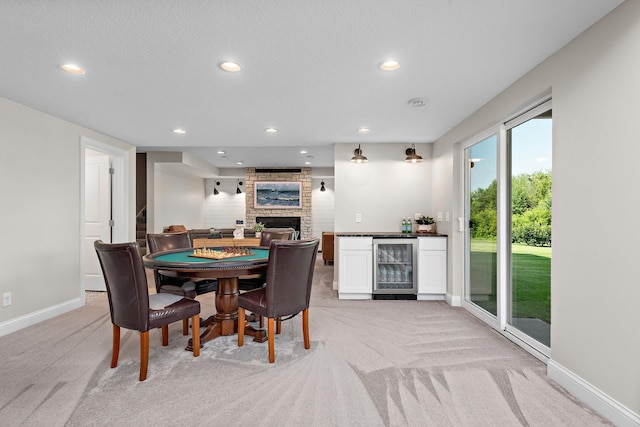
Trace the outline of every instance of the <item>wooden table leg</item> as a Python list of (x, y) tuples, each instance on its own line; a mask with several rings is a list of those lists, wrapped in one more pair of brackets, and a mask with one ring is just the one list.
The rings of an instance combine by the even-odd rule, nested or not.
[[(234, 335), (237, 330), (237, 320), (238, 278), (218, 278), (218, 290), (215, 297), (216, 313), (213, 317), (213, 321), (208, 323), (205, 330), (200, 336), (201, 345), (220, 336)], [(186, 348), (187, 351), (193, 351), (192, 340), (190, 339)]]
[[(238, 286), (238, 278), (218, 278), (218, 290), (215, 298), (216, 314), (205, 321), (206, 325), (206, 329), (200, 336), (201, 345), (220, 336), (226, 336), (236, 334), (238, 325), (237, 323), (238, 297), (239, 293)], [(245, 321), (245, 334), (254, 337), (253, 342), (266, 342), (268, 339), (265, 329), (255, 329)], [(185, 350), (193, 352), (192, 339), (189, 339), (188, 344)]]

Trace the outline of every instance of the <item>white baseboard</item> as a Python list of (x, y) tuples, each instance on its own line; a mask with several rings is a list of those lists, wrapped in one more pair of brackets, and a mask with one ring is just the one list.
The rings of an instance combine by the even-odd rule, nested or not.
[(417, 300), (438, 301), (446, 300), (445, 299), (445, 295), (443, 294), (417, 294)]
[(591, 408), (606, 418), (619, 427), (636, 427), (640, 426), (640, 415), (635, 413), (575, 374), (562, 366), (553, 360), (549, 360), (547, 367), (547, 375), (567, 390), (578, 399), (590, 406)]
[(461, 296), (454, 296), (451, 294), (447, 293), (445, 296), (445, 300), (449, 305), (453, 306), (458, 307), (462, 306), (462, 300)]
[(40, 310), (0, 323), (0, 337), (52, 318), (83, 306), (85, 301), (81, 298), (77, 298), (72, 300), (68, 301)]
[(362, 300), (371, 300), (372, 298), (372, 294), (351, 293), (340, 293), (339, 291), (338, 296), (339, 299)]

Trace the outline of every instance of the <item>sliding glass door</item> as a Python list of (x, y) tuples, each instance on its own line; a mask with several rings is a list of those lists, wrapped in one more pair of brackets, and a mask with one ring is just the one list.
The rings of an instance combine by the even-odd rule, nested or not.
[(528, 340), (532, 339), (546, 347), (550, 347), (551, 301), (551, 223), (552, 205), (551, 201), (552, 165), (552, 111), (549, 105), (545, 104), (505, 124), (510, 178), (509, 182), (510, 218), (509, 228), (511, 239), (509, 258), (510, 279), (507, 284), (509, 293), (508, 330), (524, 333)]
[(465, 149), (465, 163), (467, 187), (467, 213), (468, 225), (465, 236), (468, 257), (467, 270), (466, 292), (467, 300), (493, 316), (497, 316), (497, 176), (497, 135), (493, 134), (473, 144)]
[(464, 192), (465, 228), (465, 287), (464, 304), (467, 309), (495, 327), (505, 331), (543, 355), (550, 353), (551, 297), (551, 196), (552, 108), (549, 100), (463, 145)]

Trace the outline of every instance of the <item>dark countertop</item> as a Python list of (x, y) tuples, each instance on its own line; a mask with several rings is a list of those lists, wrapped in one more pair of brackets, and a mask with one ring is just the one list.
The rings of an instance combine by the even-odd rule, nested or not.
[(406, 238), (429, 237), (448, 237), (444, 234), (432, 233), (411, 233), (389, 232), (337, 232), (335, 236), (342, 237), (362, 237), (385, 238), (393, 239), (398, 238)]

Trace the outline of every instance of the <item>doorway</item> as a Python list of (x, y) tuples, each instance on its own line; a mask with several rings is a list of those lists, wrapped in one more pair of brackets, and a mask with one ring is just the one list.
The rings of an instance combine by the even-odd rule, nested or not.
[(94, 241), (99, 239), (108, 242), (124, 242), (129, 241), (128, 197), (129, 191), (129, 151), (82, 136), (80, 141), (81, 149), (81, 167), (80, 216), (81, 220), (80, 259), (81, 271), (80, 276), (82, 299), (85, 290), (98, 291), (106, 291), (102, 274), (93, 245)]
[(464, 289), (463, 306), (468, 310), (543, 360), (549, 357), (551, 346), (551, 195), (552, 113), (551, 100), (547, 100), (505, 122), (462, 144), (462, 168), (464, 172), (464, 193), (463, 204), (466, 223), (464, 245)]

